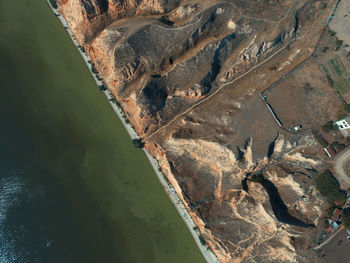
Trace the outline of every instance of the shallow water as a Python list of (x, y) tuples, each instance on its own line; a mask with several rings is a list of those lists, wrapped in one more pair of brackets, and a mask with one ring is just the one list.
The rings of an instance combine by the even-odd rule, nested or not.
[(142, 151), (133, 148), (125, 131), (104, 97), (98, 90), (82, 60), (64, 30), (43, 0), (0, 0), (0, 259), (0, 263), (48, 262), (52, 263), (109, 262), (203, 262), (203, 258), (180, 217), (166, 195)]

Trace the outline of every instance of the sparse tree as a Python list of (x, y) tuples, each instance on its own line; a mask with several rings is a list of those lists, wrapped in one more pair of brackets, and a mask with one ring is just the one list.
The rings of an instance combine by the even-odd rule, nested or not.
[(336, 32), (331, 30), (329, 30), (329, 32), (331, 36), (335, 36), (336, 34)]
[(342, 43), (343, 45), (343, 40), (341, 40), (337, 39), (336, 42), (336, 44), (337, 48), (341, 47)]
[(99, 85), (98, 88), (100, 91), (104, 91), (107, 90), (106, 86), (104, 85)]
[(332, 130), (333, 130), (334, 123), (331, 119), (331, 121), (328, 121), (324, 126), (323, 124), (322, 128), (326, 133), (328, 133)]
[(349, 208), (345, 208), (342, 212), (341, 219), (344, 226), (346, 228), (349, 230), (350, 230), (350, 208), (348, 207)]
[(330, 170), (326, 170), (326, 171), (322, 173), (316, 177), (316, 186), (321, 195), (327, 198), (327, 199), (330, 204), (334, 204), (335, 201), (343, 201), (347, 198), (345, 192), (340, 189), (340, 187), (339, 183), (335, 177), (333, 175)]
[(142, 139), (134, 139), (133, 138), (132, 143), (134, 146), (134, 147), (139, 148), (143, 148), (144, 146), (144, 141), (143, 143)]
[(50, 3), (53, 8), (56, 9), (58, 8), (57, 1), (55, 0), (50, 0)]

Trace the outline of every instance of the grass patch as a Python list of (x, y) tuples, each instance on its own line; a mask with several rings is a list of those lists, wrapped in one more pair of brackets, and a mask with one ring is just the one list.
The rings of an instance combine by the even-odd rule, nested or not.
[(338, 62), (336, 59), (331, 59), (329, 62), (330, 65), (333, 69), (335, 73), (339, 76), (343, 75), (342, 74), (342, 71)]
[(345, 208), (342, 213), (342, 222), (345, 228), (348, 228), (346, 229), (350, 230), (350, 208)]
[(326, 75), (329, 84), (334, 87), (338, 94), (342, 96), (350, 92), (350, 75), (347, 71), (346, 68), (337, 55), (333, 59), (329, 60), (327, 64), (325, 65), (320, 65), (320, 67), (324, 72)]
[(330, 170), (327, 170), (322, 173), (316, 177), (316, 186), (321, 195), (325, 197), (330, 205), (333, 205), (335, 201), (345, 201), (346, 197), (346, 193), (340, 189), (340, 187), (339, 183), (335, 177), (333, 175)]

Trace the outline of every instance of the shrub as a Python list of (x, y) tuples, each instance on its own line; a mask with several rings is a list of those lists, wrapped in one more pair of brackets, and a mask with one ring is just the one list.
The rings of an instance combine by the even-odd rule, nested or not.
[(337, 150), (339, 151), (343, 151), (341, 150), (345, 149), (346, 146), (343, 144), (338, 144), (337, 146)]
[(336, 32), (331, 30), (329, 30), (329, 32), (331, 36), (335, 36), (336, 34)]
[(350, 111), (350, 104), (344, 103), (343, 102), (344, 109), (347, 110), (345, 111), (349, 113)]
[(50, 3), (53, 8), (56, 9), (58, 8), (57, 1), (55, 0), (50, 0)]
[(250, 181), (255, 182), (262, 182), (265, 178), (263, 174), (254, 174), (250, 176), (249, 179)]
[(107, 88), (105, 85), (99, 85), (98, 88), (100, 91), (104, 91), (108, 89)]
[(338, 49), (343, 43), (343, 40), (341, 40), (337, 39), (336, 41), (336, 45)]
[(346, 198), (345, 192), (340, 189), (339, 183), (335, 177), (332, 174), (330, 170), (326, 170), (326, 171), (322, 173), (316, 177), (316, 186), (318, 190), (322, 196), (326, 197), (329, 203), (333, 205), (336, 200), (344, 201)]
[(91, 63), (91, 70), (94, 74), (98, 74), (98, 73), (95, 67), (94, 63)]
[(342, 211), (342, 215), (341, 216), (342, 222), (345, 228), (348, 228), (346, 229), (350, 230), (350, 208), (348, 208), (350, 207), (346, 208)]
[(142, 139), (134, 139), (133, 138), (132, 143), (134, 146), (134, 147), (139, 148), (143, 148), (144, 146), (144, 141), (143, 143)]
[(323, 124), (322, 129), (327, 133), (328, 133), (332, 130), (333, 130), (334, 125), (333, 121), (329, 121), (324, 125)]
[(332, 147), (338, 151), (340, 151), (345, 148), (345, 145), (343, 144), (339, 144), (339, 142), (335, 141), (336, 142), (332, 142), (331, 145)]
[(334, 83), (330, 76), (326, 75), (327, 79), (328, 82), (330, 86), (334, 86)]
[(203, 246), (207, 245), (207, 243), (201, 234), (200, 236), (199, 234), (199, 239), (201, 243)]

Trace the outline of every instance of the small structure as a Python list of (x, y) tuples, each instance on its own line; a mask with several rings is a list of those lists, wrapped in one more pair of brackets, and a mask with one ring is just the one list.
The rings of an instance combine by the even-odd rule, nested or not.
[(340, 222), (341, 221), (340, 219), (341, 213), (342, 215), (342, 210), (338, 208), (337, 207), (334, 211), (332, 218), (332, 220), (336, 222)]
[(330, 233), (335, 230), (334, 229), (332, 226), (328, 226), (325, 230)]
[(330, 225), (334, 230), (338, 228), (340, 226), (334, 221), (332, 221), (331, 220)]
[(325, 229), (326, 231), (330, 233), (337, 229), (338, 229), (339, 225), (338, 223), (333, 220), (328, 219), (329, 226), (326, 228)]
[(336, 154), (332, 146), (330, 145), (329, 145), (325, 148), (323, 148), (329, 158), (331, 158), (336, 155)]
[(341, 131), (344, 136), (349, 136), (350, 134), (350, 116), (347, 117), (336, 122), (336, 126), (337, 125), (339, 130)]

